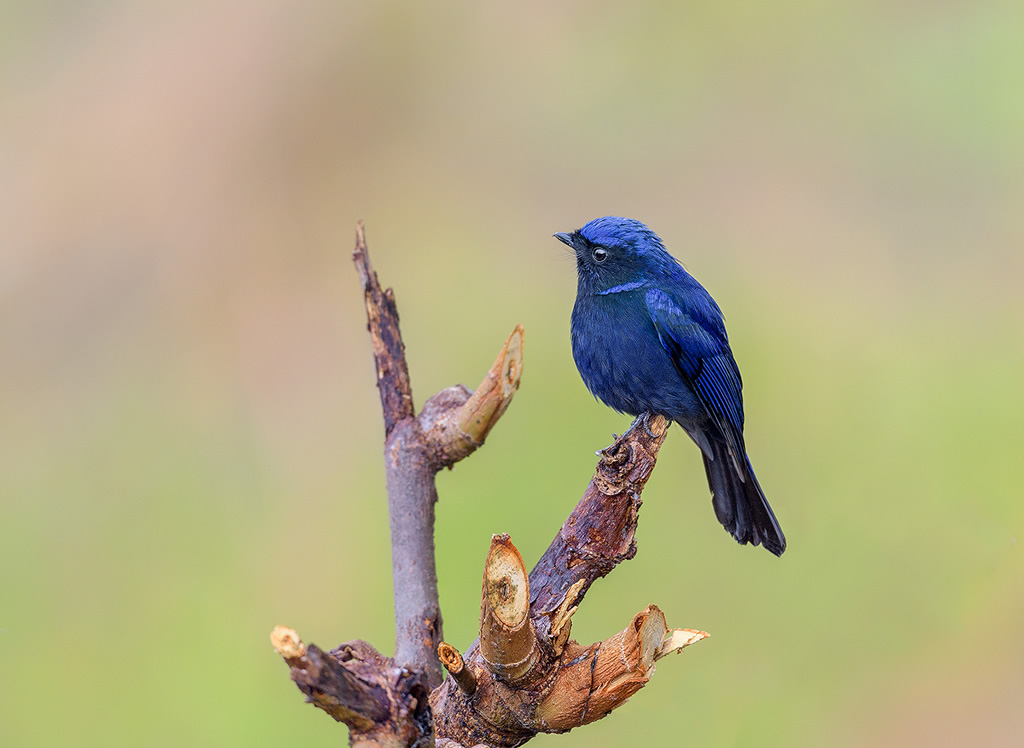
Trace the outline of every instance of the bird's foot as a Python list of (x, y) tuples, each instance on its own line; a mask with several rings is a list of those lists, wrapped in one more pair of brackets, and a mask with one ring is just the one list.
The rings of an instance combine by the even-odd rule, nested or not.
[(630, 428), (632, 428), (639, 423), (642, 424), (648, 436), (653, 439), (657, 438), (657, 435), (652, 432), (650, 425), (650, 418), (656, 414), (649, 411), (646, 411), (637, 416)]

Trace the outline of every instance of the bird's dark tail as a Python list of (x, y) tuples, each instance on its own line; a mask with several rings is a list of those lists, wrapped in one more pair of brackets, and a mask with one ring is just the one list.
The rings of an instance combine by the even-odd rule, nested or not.
[(716, 440), (710, 440), (713, 458), (703, 455), (708, 482), (713, 495), (713, 505), (718, 519), (740, 544), (762, 545), (776, 556), (781, 556), (786, 547), (785, 537), (745, 455), (743, 455), (738, 469), (726, 444)]

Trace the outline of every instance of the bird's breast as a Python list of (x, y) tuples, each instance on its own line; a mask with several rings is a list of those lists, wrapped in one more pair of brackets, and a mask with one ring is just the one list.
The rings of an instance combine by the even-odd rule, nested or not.
[(689, 384), (682, 378), (662, 344), (648, 312), (641, 291), (607, 297), (579, 296), (573, 309), (571, 329), (573, 357), (585, 385), (595, 396), (614, 409), (634, 415), (647, 411), (661, 414), (678, 421), (694, 421), (703, 411)]

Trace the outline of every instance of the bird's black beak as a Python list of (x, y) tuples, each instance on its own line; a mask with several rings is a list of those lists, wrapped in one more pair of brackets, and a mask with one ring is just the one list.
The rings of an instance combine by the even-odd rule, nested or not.
[(571, 235), (563, 232), (559, 232), (554, 234), (553, 236), (560, 241), (569, 247), (575, 250), (573, 239)]

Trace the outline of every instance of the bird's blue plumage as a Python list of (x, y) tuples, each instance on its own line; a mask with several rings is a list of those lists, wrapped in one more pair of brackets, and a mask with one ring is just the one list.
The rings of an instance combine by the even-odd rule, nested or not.
[(711, 296), (665, 249), (659, 237), (639, 221), (611, 216), (597, 219), (572, 233), (554, 235), (573, 249), (577, 260), (578, 286), (571, 327), (573, 358), (589, 391), (612, 408), (636, 416), (649, 412), (663, 415), (681, 425), (701, 449), (718, 519), (740, 543), (762, 544), (778, 556), (785, 550), (785, 539), (749, 464), (743, 438), (742, 380), (730, 348), (721, 310)]

